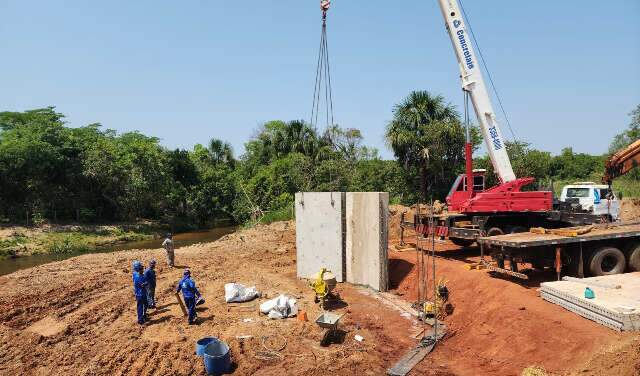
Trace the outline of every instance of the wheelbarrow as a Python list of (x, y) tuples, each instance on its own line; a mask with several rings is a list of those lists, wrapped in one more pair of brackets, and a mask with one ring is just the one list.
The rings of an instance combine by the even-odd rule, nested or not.
[(328, 346), (332, 341), (336, 337), (338, 337), (338, 324), (343, 315), (344, 314), (340, 315), (328, 312), (323, 312), (315, 321), (316, 324), (325, 330), (321, 341), (320, 342), (321, 346)]

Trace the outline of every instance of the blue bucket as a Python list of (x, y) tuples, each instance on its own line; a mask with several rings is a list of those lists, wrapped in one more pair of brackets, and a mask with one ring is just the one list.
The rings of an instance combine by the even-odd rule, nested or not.
[(231, 364), (230, 352), (227, 344), (215, 338), (211, 338), (214, 339), (205, 347), (203, 357), (206, 371), (208, 375), (220, 375), (229, 372)]
[(204, 351), (207, 345), (214, 341), (218, 341), (218, 339), (214, 337), (205, 337), (200, 339), (196, 342), (195, 350), (196, 354), (196, 355), (201, 357), (204, 355)]

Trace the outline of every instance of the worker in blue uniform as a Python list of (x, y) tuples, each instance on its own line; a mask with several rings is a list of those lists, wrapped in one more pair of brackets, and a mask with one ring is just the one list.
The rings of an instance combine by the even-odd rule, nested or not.
[(146, 288), (147, 290), (147, 283), (145, 280), (143, 273), (143, 266), (141, 262), (137, 260), (133, 262), (133, 277), (132, 275), (134, 289), (134, 293), (136, 298), (137, 308), (137, 320), (138, 324), (143, 325), (146, 321), (147, 295)]
[(176, 291), (178, 294), (181, 290), (183, 295), (185, 304), (188, 310), (188, 321), (190, 325), (195, 324), (197, 316), (196, 311), (196, 302), (198, 297), (199, 299), (201, 295), (196, 287), (195, 283), (191, 278), (191, 273), (189, 269), (184, 270), (183, 277), (178, 284), (178, 286)]
[(147, 284), (147, 300), (148, 308), (156, 308), (155, 299), (156, 278), (156, 274), (155, 269), (156, 261), (152, 259), (149, 264), (148, 268), (144, 272), (144, 277)]

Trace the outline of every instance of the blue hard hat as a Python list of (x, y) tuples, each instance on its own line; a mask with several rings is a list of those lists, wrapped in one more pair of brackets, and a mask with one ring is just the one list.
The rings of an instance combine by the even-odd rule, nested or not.
[(133, 263), (133, 269), (136, 270), (142, 269), (142, 263), (140, 261), (136, 260)]

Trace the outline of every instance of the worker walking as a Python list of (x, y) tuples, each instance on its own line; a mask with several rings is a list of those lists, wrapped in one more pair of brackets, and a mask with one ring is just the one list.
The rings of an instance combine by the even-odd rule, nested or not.
[(175, 266), (174, 265), (174, 244), (172, 239), (172, 235), (171, 233), (167, 233), (165, 240), (163, 241), (162, 246), (165, 250), (167, 255), (167, 264), (171, 267)]
[(143, 266), (141, 262), (137, 260), (133, 262), (133, 274), (132, 278), (133, 280), (134, 294), (136, 298), (137, 322), (141, 325), (145, 324), (146, 320), (147, 296), (146, 289), (147, 291), (147, 283), (145, 280), (143, 273)]
[(196, 287), (195, 282), (191, 278), (191, 273), (189, 269), (184, 270), (183, 277), (178, 284), (176, 292), (178, 293), (182, 291), (184, 301), (188, 311), (188, 321), (189, 325), (194, 325), (197, 317), (196, 310), (196, 304), (197, 298), (201, 297), (200, 293)]
[(156, 278), (156, 274), (155, 270), (156, 260), (151, 259), (149, 266), (144, 272), (144, 278), (147, 283), (147, 303), (149, 308), (156, 308), (155, 299)]

